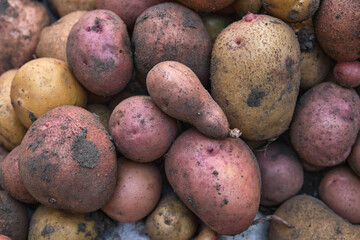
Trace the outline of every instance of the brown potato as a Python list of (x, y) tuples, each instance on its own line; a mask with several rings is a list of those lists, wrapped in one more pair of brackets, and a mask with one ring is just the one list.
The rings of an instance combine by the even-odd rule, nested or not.
[(16, 146), (20, 144), (22, 139), (26, 132), (26, 128), (22, 124), (18, 118), (14, 109), (11, 103), (11, 99), (10, 94), (12, 82), (14, 77), (16, 73), (16, 70), (10, 70), (0, 75), (0, 137), (0, 143), (8, 150), (12, 150)]
[(50, 24), (50, 19), (46, 9), (42, 4), (37, 1), (21, 0), (8, 0), (4, 1), (1, 1), (0, 14), (0, 74), (1, 74), (8, 70), (18, 68), (28, 61), (32, 59), (40, 37), (41, 30), (46, 26)]
[(336, 213), (349, 221), (354, 224), (360, 224), (360, 178), (349, 168), (345, 166), (337, 166), (326, 173), (322, 179), (319, 186), (319, 193), (320, 199), (332, 209)]
[(180, 120), (190, 123), (206, 136), (219, 139), (228, 137), (230, 133), (229, 124), (224, 113), (217, 103), (212, 98), (205, 88), (202, 85), (200, 81), (192, 70), (183, 64), (175, 61), (166, 61), (158, 64), (150, 70), (146, 79), (146, 83), (148, 91), (152, 99), (159, 108), (168, 115)]
[(167, 178), (176, 193), (186, 206), (198, 216), (202, 221), (216, 232), (227, 235), (234, 235), (245, 231), (252, 223), (258, 211), (260, 200), (261, 181), (259, 167), (255, 157), (247, 145), (240, 138), (229, 138), (217, 140), (206, 137), (194, 128), (191, 128), (180, 135), (172, 145), (165, 159), (165, 170)]
[(49, 0), (49, 3), (54, 12), (55, 12), (61, 17), (62, 17), (72, 12), (80, 10), (85, 11), (90, 11), (95, 9), (96, 7), (96, 0)]
[(37, 57), (46, 57), (55, 58), (66, 62), (66, 47), (67, 39), (71, 29), (76, 22), (80, 19), (82, 15), (86, 13), (86, 11), (76, 11), (68, 14), (61, 18), (51, 25), (44, 28), (41, 32), (40, 38), (36, 48), (36, 53)]
[(231, 24), (220, 33), (215, 42), (213, 49), (211, 61), (211, 78), (212, 96), (225, 113), (231, 128), (238, 128), (242, 133), (243, 139), (259, 141), (278, 137), (289, 127), (293, 114), (298, 94), (301, 75), (300, 70), (300, 51), (299, 44), (293, 30), (285, 23), (279, 19), (265, 15), (257, 15), (249, 13), (241, 20)]
[(114, 220), (121, 222), (135, 222), (145, 217), (152, 212), (152, 211), (156, 206), (160, 198), (162, 182), (160, 171), (154, 163), (138, 163), (121, 157), (118, 161), (118, 176), (116, 188), (111, 198), (101, 210)]
[(320, 4), (320, 0), (263, 0), (263, 6), (267, 14), (274, 16), (283, 20), (287, 22), (300, 22), (308, 18), (312, 17), (317, 10)]
[(27, 63), (18, 70), (12, 82), (10, 95), (11, 97), (11, 103), (21, 123), (27, 128), (38, 118), (48, 111), (58, 106), (67, 105), (71, 105), (85, 107), (87, 99), (86, 97), (86, 93), (81, 85), (74, 77), (66, 63), (60, 60), (52, 58), (38, 58)]
[(186, 240), (191, 239), (197, 229), (198, 221), (197, 217), (192, 213), (176, 195), (175, 193), (171, 193), (162, 198), (156, 207), (152, 212), (146, 219), (145, 223), (146, 231), (152, 240), (169, 240), (167, 239)]
[(245, 15), (249, 12), (255, 14), (259, 13), (262, 6), (262, 0), (235, 0), (233, 4), (232, 5), (235, 10), (236, 14), (240, 17), (246, 16)]
[(234, 0), (210, 0), (212, 1), (206, 0), (179, 0), (177, 1), (192, 9), (196, 11), (203, 12), (214, 12), (224, 8), (228, 6), (234, 2)]
[(195, 240), (218, 240), (217, 233), (212, 230), (212, 229), (207, 226), (206, 225), (194, 239)]
[(293, 228), (289, 228), (282, 223), (277, 221), (271, 221), (269, 231), (268, 240), (311, 240), (315, 239), (322, 240), (336, 239), (347, 240), (356, 240), (360, 239), (360, 226), (353, 225), (336, 214), (330, 209), (323, 202), (316, 198), (306, 195), (299, 195), (289, 199), (285, 202), (275, 211), (274, 215), (278, 216), (296, 227)]

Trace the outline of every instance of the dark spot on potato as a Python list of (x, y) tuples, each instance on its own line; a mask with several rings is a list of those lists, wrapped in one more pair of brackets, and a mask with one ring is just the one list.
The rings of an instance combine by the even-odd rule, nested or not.
[(39, 139), (35, 139), (35, 141), (31, 143), (30, 143), (28, 148), (32, 150), (33, 153), (37, 148), (39, 145), (43, 143), (43, 140)]
[(77, 234), (79, 234), (81, 232), (85, 232), (86, 228), (86, 224), (84, 223), (79, 223), (78, 225), (78, 229)]
[(281, 24), (281, 23), (275, 20), (271, 20), (270, 22), (274, 24)]
[(37, 120), (37, 119), (33, 113), (34, 112), (29, 111), (29, 119), (33, 122)]
[(297, 15), (299, 12), (295, 10), (291, 10), (288, 15), (287, 17), (292, 20), (295, 20), (297, 17)]
[(150, 15), (146, 13), (146, 14), (143, 15), (136, 20), (136, 24), (138, 24), (144, 21), (148, 18), (150, 17)]
[(1, 0), (0, 3), (0, 14), (5, 14), (6, 12), (6, 10), (9, 6), (10, 8), (10, 5), (7, 0)]
[(98, 58), (94, 56), (90, 56), (90, 60), (92, 64), (91, 63), (91, 68), (89, 74), (95, 79), (101, 78), (101, 77), (104, 73), (106, 74), (112, 71), (115, 67), (115, 61), (111, 58), (105, 59), (103, 60)]
[(216, 190), (220, 190), (221, 185), (220, 184), (216, 184)]
[(91, 232), (87, 232), (85, 235), (85, 237), (89, 237), (92, 236)]
[(192, 195), (189, 195), (187, 199), (191, 206), (192, 206), (194, 210), (197, 210), (197, 207)]
[(250, 107), (259, 107), (261, 105), (261, 101), (260, 100), (265, 96), (265, 92), (261, 89), (259, 88), (253, 88), (247, 100), (247, 105)]
[(296, 34), (298, 41), (300, 45), (300, 49), (303, 50), (309, 51), (310, 52), (312, 51), (314, 47), (314, 43), (316, 39), (315, 34), (313, 33), (309, 33), (305, 28), (301, 28), (300, 30), (296, 32)]
[(213, 173), (213, 175), (217, 176), (219, 174), (218, 171), (214, 170)]
[(197, 23), (196, 22), (192, 17), (190, 13), (191, 12), (185, 11), (183, 11), (183, 19), (184, 19), (182, 23), (182, 26), (185, 27), (195, 28), (197, 27)]
[(228, 202), (228, 199), (224, 198), (222, 204), (221, 202), (220, 207), (222, 207), (228, 204), (229, 200)]
[(45, 238), (47, 236), (51, 237), (49, 236), (56, 231), (55, 230), (52, 226), (51, 226), (47, 224), (46, 224), (43, 229), (41, 233), (41, 236)]
[(263, 0), (263, 4), (265, 8), (268, 8), (270, 5), (270, 7), (274, 7), (275, 6), (271, 3), (266, 2), (266, 0)]
[(172, 222), (168, 219), (167, 218), (164, 222), (166, 225), (170, 225), (171, 223)]
[(95, 144), (93, 142), (86, 140), (87, 133), (87, 129), (85, 127), (81, 127), (81, 131), (80, 133), (75, 139), (73, 143), (71, 148), (72, 154), (73, 159), (74, 159), (78, 162), (81, 167), (88, 168), (93, 168), (97, 165), (100, 158), (101, 154), (99, 150)]
[(336, 234), (341, 235), (343, 234), (339, 225), (336, 225), (336, 231), (335, 229)]

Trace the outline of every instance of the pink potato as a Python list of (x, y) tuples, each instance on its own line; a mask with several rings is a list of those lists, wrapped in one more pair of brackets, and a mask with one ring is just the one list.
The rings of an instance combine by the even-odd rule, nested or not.
[(354, 224), (360, 224), (360, 180), (359, 176), (355, 175), (353, 171), (349, 168), (345, 166), (337, 166), (326, 173), (320, 183), (319, 188), (319, 195), (321, 199), (325, 203), (336, 213), (349, 221)]
[(254, 155), (247, 145), (240, 138), (227, 138), (220, 140), (213, 139), (205, 136), (194, 128), (191, 128), (180, 135), (172, 145), (165, 158), (165, 169), (166, 175), (171, 185), (176, 193), (189, 209), (193, 212), (208, 226), (216, 232), (220, 234), (233, 235), (243, 232), (251, 225), (258, 211), (260, 200), (261, 178), (258, 164)]
[(298, 101), (290, 128), (290, 138), (293, 146), (301, 159), (314, 166), (335, 166), (346, 160), (356, 139), (360, 126), (360, 98), (354, 89), (345, 88), (333, 82), (323, 82), (313, 87), (300, 97)]
[(338, 62), (335, 66), (333, 70), (333, 74), (335, 78), (336, 82), (343, 86), (348, 87), (356, 87), (360, 85), (360, 61), (355, 61), (351, 62)]
[(28, 130), (20, 146), (19, 171), (24, 184), (30, 194), (42, 204), (46, 206), (77, 212), (91, 212), (100, 209), (110, 198), (115, 188), (117, 175), (117, 160), (114, 146), (110, 140), (110, 136), (97, 118), (91, 113), (83, 108), (72, 106), (60, 106), (49, 111), (34, 122)]
[(295, 151), (285, 144), (277, 142), (274, 142), (254, 152), (259, 164), (261, 175), (262, 185), (261, 204), (265, 206), (274, 206), (279, 204), (298, 193), (303, 185), (304, 177), (303, 168)]
[(177, 130), (177, 121), (167, 115), (158, 108), (149, 96), (134, 96), (125, 99), (118, 104), (111, 114), (109, 122), (109, 131), (119, 152), (122, 153), (125, 157), (138, 162), (149, 162), (160, 158), (168, 149), (176, 136)]
[(126, 26), (119, 16), (113, 12), (108, 10), (94, 10), (84, 14), (76, 24), (72, 28), (68, 37), (66, 49), (66, 54), (68, 63), (75, 77), (91, 92), (98, 95), (107, 96), (114, 95), (124, 89), (130, 80), (132, 74), (133, 66), (132, 53), (130, 41)]

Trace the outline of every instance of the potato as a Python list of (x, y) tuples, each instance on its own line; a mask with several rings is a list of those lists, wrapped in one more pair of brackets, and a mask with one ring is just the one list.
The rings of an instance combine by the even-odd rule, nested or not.
[(0, 234), (0, 240), (12, 240), (12, 239), (4, 235)]
[(21, 0), (1, 0), (0, 15), (0, 75), (8, 70), (18, 68), (28, 61), (32, 59), (35, 50), (40, 37), (41, 30), (46, 26), (50, 24), (50, 19), (46, 9), (42, 4), (37, 1)]
[(298, 193), (303, 185), (304, 177), (303, 169), (295, 151), (285, 144), (277, 142), (274, 142), (254, 152), (260, 168), (262, 184), (261, 196), (261, 200), (260, 204), (266, 206), (275, 206)]
[(205, 88), (202, 85), (200, 81), (192, 70), (183, 64), (175, 61), (164, 61), (152, 68), (148, 74), (146, 80), (147, 89), (152, 99), (159, 108), (167, 114), (179, 120), (190, 123), (197, 128), (200, 132), (209, 137), (218, 139), (225, 138), (230, 134), (229, 124), (224, 113), (217, 103), (212, 98)]
[(94, 10), (96, 7), (96, 0), (49, 0), (49, 3), (54, 12), (55, 12), (61, 17), (62, 17), (70, 13), (78, 10), (89, 11)]
[(151, 97), (147, 96), (134, 96), (126, 99), (119, 103), (110, 116), (109, 125), (109, 132), (113, 139), (118, 151), (131, 160), (139, 162), (148, 162), (153, 161), (161, 157), (168, 149), (176, 136), (177, 130), (177, 125), (176, 120), (168, 116), (157, 107)]
[(0, 178), (1, 184), (3, 189), (8, 192), (10, 196), (22, 202), (27, 203), (37, 203), (36, 199), (30, 195), (30, 194), (23, 184), (19, 171), (18, 165), (18, 161), (20, 157), (21, 152), (20, 151), (20, 146), (17, 146), (10, 152), (2, 162), (0, 166)]
[(51, 25), (44, 28), (41, 32), (40, 38), (36, 48), (36, 55), (39, 57), (46, 57), (55, 58), (66, 62), (66, 49), (67, 39), (73, 25), (80, 19), (82, 15), (86, 13), (86, 11), (76, 11), (70, 13), (59, 19)]
[(138, 17), (134, 27), (132, 38), (132, 42), (134, 49), (134, 62), (137, 72), (137, 77), (144, 83), (147, 73), (158, 63), (169, 60), (180, 62), (192, 69), (205, 86), (209, 86), (209, 69), (211, 49), (212, 45), (210, 37), (203, 22), (197, 13), (176, 3), (161, 3), (147, 9)]
[(90, 212), (99, 209), (109, 201), (115, 188), (117, 176), (117, 166), (115, 149), (105, 129), (97, 118), (93, 114), (82, 108), (74, 106), (60, 106), (51, 110), (34, 122), (27, 132), (20, 146), (21, 155), (19, 161), (19, 171), (24, 184), (32, 196), (45, 206), (63, 209), (78, 212)]
[(235, 8), (235, 11), (238, 16), (241, 17), (245, 16), (248, 12), (255, 14), (259, 13), (262, 6), (262, 0), (235, 0), (233, 4), (233, 8)]
[(80, 19), (72, 28), (69, 34), (66, 49), (67, 60), (71, 70), (76, 78), (91, 92), (98, 95), (107, 96), (114, 95), (124, 89), (130, 80), (132, 74), (133, 66), (132, 51), (126, 26), (122, 20), (113, 11), (99, 9), (85, 13)]
[(353, 225), (336, 214), (321, 201), (319, 199), (306, 195), (299, 195), (294, 197), (293, 197), (285, 202), (275, 211), (274, 215), (278, 216), (296, 227), (290, 228), (279, 222), (273, 221), (270, 223), (268, 240), (287, 240), (291, 239), (295, 240), (314, 239), (323, 240), (334, 239), (355, 240), (360, 239), (360, 226)]
[(289, 25), (294, 31), (296, 35), (300, 45), (300, 50), (305, 51), (312, 52), (313, 50), (315, 45), (317, 44), (316, 41), (315, 31), (313, 23), (313, 18), (308, 18), (303, 21), (299, 22), (289, 23)]
[(8, 150), (12, 150), (16, 146), (20, 144), (22, 139), (26, 132), (26, 129), (19, 120), (13, 107), (11, 104), (11, 100), (10, 96), (11, 86), (13, 79), (16, 73), (16, 70), (10, 70), (0, 75), (0, 137), (0, 143)]
[(9, 237), (14, 240), (27, 240), (27, 234), (29, 222), (28, 214), (25, 206), (9, 196), (5, 191), (0, 190), (0, 204), (1, 208), (0, 215), (0, 233)]
[(337, 166), (326, 173), (322, 179), (319, 186), (319, 195), (322, 201), (328, 206), (336, 213), (349, 221), (354, 224), (360, 224), (360, 178), (349, 168), (345, 166)]
[(48, 111), (58, 106), (67, 105), (71, 105), (83, 107), (86, 105), (87, 98), (84, 89), (74, 77), (66, 63), (60, 60), (52, 58), (38, 58), (27, 63), (18, 70), (13, 79), (10, 92), (11, 102), (17, 116), (22, 124), (27, 128), (38, 118)]
[(343, 86), (348, 87), (356, 87), (360, 85), (360, 61), (354, 61), (352, 62), (338, 62), (335, 66), (333, 70), (333, 72), (336, 82)]
[(216, 234), (212, 229), (207, 226), (206, 225), (194, 239), (195, 240), (218, 240), (217, 236), (217, 232)]
[(242, 133), (243, 139), (259, 141), (278, 137), (289, 127), (298, 94), (301, 74), (300, 69), (300, 51), (299, 44), (293, 30), (281, 20), (267, 15), (257, 15), (249, 13), (241, 20), (233, 23), (223, 30), (216, 40), (213, 48), (211, 62), (211, 78), (212, 96), (226, 114), (231, 128), (238, 128)]
[(360, 177), (360, 135), (358, 135), (356, 140), (353, 146), (350, 154), (348, 158), (347, 157), (347, 162), (354, 172), (356, 174)]
[(327, 55), (339, 62), (346, 61), (354, 61), (360, 57), (360, 43), (359, 32), (360, 10), (360, 1), (356, 0), (322, 0), (320, 4), (319, 8), (314, 17), (314, 25), (315, 27), (317, 40)]
[(166, 175), (171, 185), (176, 193), (186, 206), (198, 216), (202, 221), (216, 232), (220, 234), (233, 235), (243, 232), (251, 225), (257, 213), (259, 207), (261, 183), (259, 167), (255, 157), (246, 144), (240, 138), (228, 138), (220, 140), (211, 139), (203, 135), (194, 128), (191, 128), (180, 135), (172, 145), (165, 159), (165, 169)]
[(315, 166), (334, 166), (344, 161), (350, 153), (352, 145), (354, 144), (360, 127), (360, 99), (355, 90), (344, 88), (333, 82), (324, 82), (315, 86), (302, 95), (298, 102), (290, 128), (290, 138), (294, 148), (301, 159)]
[(219, 33), (226, 27), (231, 23), (233, 22), (233, 19), (227, 15), (223, 14), (213, 13), (214, 14), (209, 14), (202, 17), (202, 19), (207, 30), (207, 31), (209, 34), (212, 42), (214, 42)]
[(102, 104), (91, 104), (86, 106), (86, 109), (94, 114), (98, 117), (100, 121), (107, 131), (109, 131), (109, 120), (111, 115), (111, 111), (106, 105)]
[(299, 22), (311, 17), (312, 17), (319, 7), (320, 0), (263, 0), (263, 6), (267, 14), (274, 16), (283, 20), (287, 22)]
[(146, 231), (152, 240), (165, 240), (169, 239), (186, 240), (191, 239), (197, 229), (198, 221), (197, 217), (191, 212), (177, 196), (174, 192), (163, 197), (160, 201), (156, 207), (152, 212), (146, 219), (145, 223)]
[(88, 218), (86, 214), (69, 212), (62, 210), (47, 207), (40, 205), (35, 211), (31, 219), (29, 229), (29, 233), (28, 240), (36, 240), (40, 239), (55, 240), (63, 239), (70, 240), (90, 240), (95, 239), (98, 235), (95, 227), (97, 223), (93, 220)]
[(160, 171), (154, 163), (138, 163), (121, 157), (118, 161), (118, 176), (116, 188), (111, 198), (102, 209), (108, 216), (117, 221), (122, 222), (134, 222), (140, 220), (150, 214), (157, 204), (160, 198), (162, 182)]
[(166, 2), (166, 0), (149, 0), (145, 1), (141, 0), (130, 1), (126, 0), (96, 0), (96, 8), (101, 9), (107, 9), (112, 11), (116, 13), (125, 23), (126, 24), (128, 29), (133, 29), (135, 22), (137, 18), (143, 11), (152, 6), (163, 2)]
[(210, 0), (212, 1), (206, 0), (176, 0), (179, 2), (192, 9), (196, 11), (203, 12), (214, 12), (224, 8), (228, 6), (234, 2), (234, 0)]

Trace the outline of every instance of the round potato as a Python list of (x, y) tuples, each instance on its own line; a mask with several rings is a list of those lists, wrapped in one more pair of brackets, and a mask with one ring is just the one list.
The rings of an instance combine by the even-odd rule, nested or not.
[(38, 118), (50, 110), (58, 106), (67, 105), (71, 105), (85, 107), (87, 99), (85, 90), (74, 77), (66, 63), (60, 60), (52, 58), (38, 58), (27, 63), (18, 70), (12, 82), (10, 95), (11, 97), (11, 103), (21, 123), (27, 128)]
[(53, 11), (57, 13), (60, 17), (62, 17), (72, 12), (80, 10), (85, 11), (90, 11), (95, 9), (96, 7), (96, 0), (49, 0), (49, 3)]
[(105, 206), (102, 207), (102, 211), (106, 213), (110, 217), (115, 220), (121, 222), (135, 222), (147, 216), (156, 206), (160, 198), (162, 182), (160, 171), (154, 163), (138, 163), (121, 157), (118, 161), (118, 175), (117, 184), (112, 196)]
[(360, 85), (360, 61), (354, 61), (350, 62), (338, 62), (335, 66), (333, 70), (333, 74), (335, 78), (336, 82), (343, 86), (348, 87), (356, 87)]
[(10, 70), (0, 75), (0, 137), (0, 143), (8, 150), (12, 150), (16, 146), (20, 144), (26, 132), (26, 129), (20, 121), (11, 103), (11, 99), (10, 95), (12, 82), (14, 77), (16, 73), (16, 70)]

